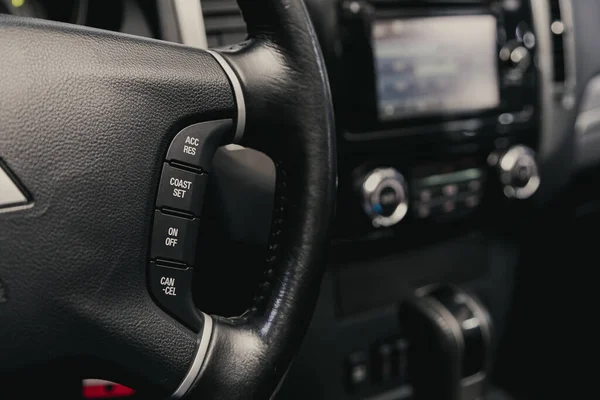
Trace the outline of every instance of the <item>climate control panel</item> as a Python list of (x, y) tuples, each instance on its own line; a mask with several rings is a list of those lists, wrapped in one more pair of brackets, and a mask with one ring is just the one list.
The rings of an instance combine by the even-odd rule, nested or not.
[(354, 184), (362, 208), (373, 228), (388, 228), (407, 220), (417, 221), (424, 220), (453, 220), (471, 215), (484, 203), (484, 197), (499, 207), (503, 207), (502, 198), (521, 200), (527, 199), (536, 193), (541, 183), (535, 151), (521, 143), (492, 151), (487, 158), (481, 157), (457, 158), (451, 161), (419, 164), (405, 167), (385, 166), (358, 167), (354, 173)]
[(440, 173), (415, 179), (413, 183), (413, 213), (416, 218), (422, 219), (439, 216), (452, 216), (467, 213), (476, 209), (481, 204), (486, 176), (485, 170), (478, 168), (467, 169), (444, 173)]
[(435, 172), (431, 169), (427, 175), (416, 174), (412, 170), (408, 179), (396, 169), (391, 167), (380, 167), (372, 170), (359, 179), (357, 183), (363, 210), (375, 228), (382, 228), (394, 226), (410, 215), (414, 219), (427, 219), (441, 217), (451, 217), (464, 214), (473, 211), (481, 204), (486, 180), (486, 171), (482, 168), (474, 167), (449, 171), (440, 170)]

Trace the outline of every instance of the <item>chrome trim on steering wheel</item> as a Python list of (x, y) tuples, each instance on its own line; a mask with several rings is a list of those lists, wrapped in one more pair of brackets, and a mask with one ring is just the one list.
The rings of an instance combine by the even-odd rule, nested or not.
[(243, 136), (246, 123), (246, 109), (243, 91), (241, 84), (237, 75), (227, 61), (218, 52), (211, 50), (205, 50), (212, 55), (221, 66), (227, 75), (233, 88), (238, 111), (236, 129), (233, 141), (233, 143), (239, 143)]
[(209, 344), (212, 336), (213, 322), (212, 318), (208, 315), (203, 313), (204, 319), (204, 326), (199, 338), (199, 344), (191, 366), (190, 367), (187, 374), (175, 392), (172, 394), (171, 399), (179, 399), (186, 395), (196, 380), (206, 357)]

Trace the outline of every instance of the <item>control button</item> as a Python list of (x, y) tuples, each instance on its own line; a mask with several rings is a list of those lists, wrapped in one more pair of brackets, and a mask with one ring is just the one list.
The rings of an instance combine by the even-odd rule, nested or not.
[(427, 189), (424, 189), (419, 192), (419, 198), (422, 202), (426, 202), (430, 201), (432, 197), (432, 193), (431, 190)]
[(442, 208), (445, 213), (450, 213), (454, 212), (456, 208), (456, 204), (454, 201), (450, 200), (447, 200), (442, 203)]
[(356, 391), (364, 388), (368, 384), (369, 378), (369, 357), (367, 352), (357, 352), (350, 355), (347, 360), (346, 376), (348, 387), (351, 391)]
[(482, 191), (483, 187), (483, 179), (476, 179), (462, 182), (458, 185), (459, 187), (459, 196), (479, 195)]
[(177, 161), (201, 169), (205, 171), (209, 171), (212, 159), (217, 148), (222, 145), (227, 144), (228, 140), (233, 136), (233, 121), (230, 119), (223, 119), (195, 124), (187, 127), (178, 133), (173, 140), (167, 153), (166, 161)]
[(478, 192), (481, 188), (482, 185), (480, 180), (473, 180), (467, 183), (467, 187), (470, 192)]
[(500, 154), (496, 153), (492, 153), (488, 158), (490, 165), (498, 167), (499, 177), (501, 182), (504, 187), (503, 191), (506, 197), (520, 199), (526, 199), (532, 196), (538, 189), (541, 183), (535, 153), (532, 149), (521, 145), (515, 145), (505, 152)]
[(403, 338), (398, 338), (394, 343), (395, 364), (395, 368), (394, 375), (397, 377), (401, 384), (407, 383), (408, 379), (408, 354), (409, 344), (407, 340)]
[(417, 215), (421, 218), (426, 218), (430, 216), (431, 214), (431, 206), (430, 206), (427, 204), (420, 204), (416, 209)]
[(525, 46), (529, 49), (531, 49), (535, 46), (536, 42), (536, 38), (534, 34), (532, 32), (528, 32), (523, 35), (523, 42)]
[(195, 251), (200, 223), (198, 219), (190, 219), (174, 216), (164, 214), (159, 211), (155, 211), (151, 252), (151, 258), (170, 260), (184, 263), (191, 266), (194, 266), (196, 251)]
[(203, 202), (205, 189), (208, 181), (208, 175), (204, 174), (198, 174), (173, 167), (168, 164), (164, 164), (158, 193), (157, 204), (158, 208), (166, 207), (191, 213), (197, 216), (201, 213)]
[(357, 185), (362, 196), (364, 211), (371, 220), (374, 227), (387, 227), (392, 226), (398, 223), (406, 216), (408, 209), (408, 190), (403, 176), (396, 170), (392, 168), (379, 168), (372, 171), (364, 178)]
[(448, 197), (455, 196), (458, 192), (458, 186), (455, 184), (447, 184), (442, 187), (442, 193), (445, 194), (443, 195)]
[(394, 353), (394, 349), (391, 343), (381, 343), (376, 347), (373, 362), (373, 382), (380, 383), (389, 381), (393, 379), (395, 370)]
[(149, 271), (149, 284), (151, 292), (157, 302), (165, 311), (179, 319), (181, 322), (198, 331), (202, 325), (202, 321), (197, 312), (192, 297), (192, 282), (193, 268), (182, 269), (160, 266), (151, 261)]
[(0, 208), (5, 207), (23, 204), (27, 202), (27, 198), (4, 169), (3, 165), (0, 162)]
[(499, 115), (497, 119), (496, 132), (503, 134), (508, 133), (512, 130), (517, 129), (521, 130), (526, 128), (531, 120), (534, 112), (534, 108), (529, 105), (524, 107), (521, 111), (513, 113), (503, 113)]
[(479, 196), (475, 195), (470, 195), (464, 199), (464, 203), (465, 207), (469, 209), (473, 209), (477, 207), (479, 205), (480, 201)]
[(510, 125), (514, 122), (515, 116), (513, 113), (503, 113), (498, 116), (498, 123), (502, 125)]
[(506, 69), (505, 79), (507, 79), (508, 83), (516, 83), (521, 81), (525, 73), (531, 65), (532, 61), (531, 53), (528, 48), (522, 45), (519, 41), (514, 40), (507, 43), (500, 51), (499, 56)]

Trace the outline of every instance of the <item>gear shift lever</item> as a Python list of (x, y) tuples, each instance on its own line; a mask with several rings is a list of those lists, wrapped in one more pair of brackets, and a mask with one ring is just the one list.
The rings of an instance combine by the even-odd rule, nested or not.
[(483, 306), (474, 296), (455, 286), (439, 285), (431, 285), (417, 290), (414, 297), (403, 304), (400, 309), (400, 322), (412, 344), (410, 357), (412, 365), (410, 374), (415, 390), (415, 399), (458, 400), (476, 400), (484, 397), (486, 380), (489, 371), (489, 361), (492, 329), (489, 315)]

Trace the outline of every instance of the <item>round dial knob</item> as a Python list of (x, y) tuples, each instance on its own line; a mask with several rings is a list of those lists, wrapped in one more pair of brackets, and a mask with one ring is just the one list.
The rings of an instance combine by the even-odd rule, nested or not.
[(388, 227), (396, 224), (402, 220), (406, 215), (408, 210), (408, 199), (407, 188), (404, 177), (396, 170), (392, 168), (379, 168), (370, 172), (362, 181), (360, 185), (360, 189), (363, 201), (363, 209), (372, 222), (373, 226), (378, 227)]
[(525, 199), (530, 197), (538, 190), (540, 183), (540, 178), (537, 163), (535, 159), (535, 152), (530, 148), (520, 145), (512, 147), (507, 151), (498, 155), (492, 155), (490, 159), (492, 163), (496, 165), (499, 171), (501, 184), (504, 186), (504, 194), (510, 198)]

